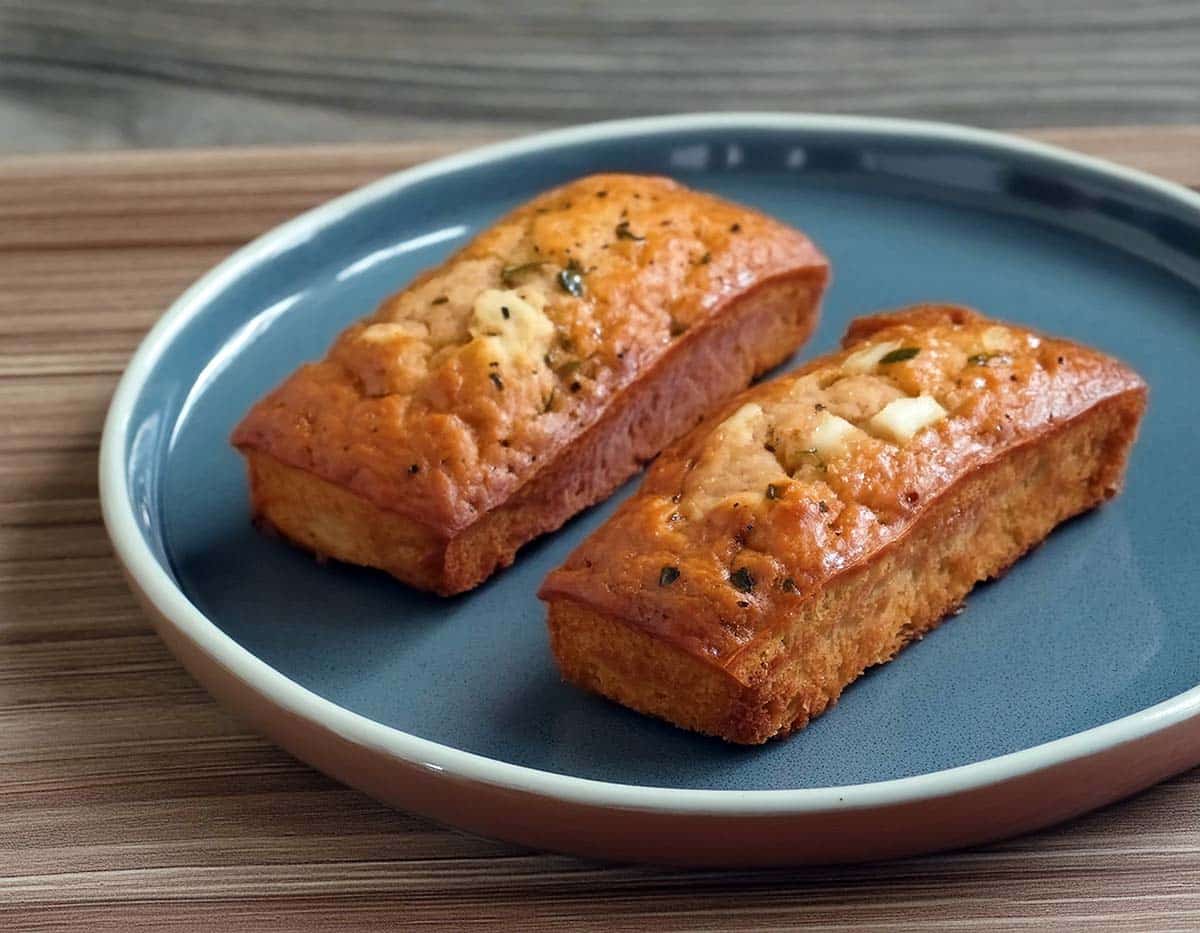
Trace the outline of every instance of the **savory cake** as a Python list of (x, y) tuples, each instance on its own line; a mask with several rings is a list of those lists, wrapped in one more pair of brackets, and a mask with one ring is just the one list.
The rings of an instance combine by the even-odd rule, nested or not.
[(754, 744), (800, 729), (822, 712), (868, 667), (885, 662), (952, 612), (977, 582), (997, 576), (1061, 522), (1117, 494), (1146, 399), (1146, 386), (1131, 369), (1097, 352), (951, 306), (922, 306), (854, 321), (839, 351), (732, 400), (661, 456), (636, 494), (547, 578), (539, 594), (548, 604), (552, 648), (565, 679), (643, 712), (734, 742)]
[(512, 561), (517, 548), (602, 498), (719, 403), (786, 358), (812, 332), (828, 271), (825, 259), (803, 234), (759, 213), (656, 177), (600, 174), (549, 191), (517, 209), (340, 335), (324, 360), (304, 366), (253, 407), (231, 438), (247, 459), (253, 511), (258, 520), (319, 555), (384, 569), (407, 583), (447, 595), (469, 589)]

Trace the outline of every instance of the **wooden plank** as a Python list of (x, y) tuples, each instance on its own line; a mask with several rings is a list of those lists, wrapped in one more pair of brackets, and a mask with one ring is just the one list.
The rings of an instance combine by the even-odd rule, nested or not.
[(1200, 188), (1200, 126), (1187, 126), (1152, 128), (1135, 126), (1029, 130), (1023, 134), (1038, 140), (1142, 170), (1194, 188)]
[[(962, 930), (1096, 927), (1129, 930), (1200, 928), (1200, 770), (1055, 830), (972, 851), (872, 866), (746, 873), (599, 865), (466, 836), (385, 808), (305, 767), (258, 737), (213, 703), (166, 652), (128, 593), (99, 523), (94, 459), (101, 420), (118, 372), (144, 331), (186, 284), (236, 246), (286, 216), (378, 175), (454, 147), (437, 145), (151, 153), (0, 159), (0, 542), (0, 929), (282, 928), (315, 931), (349, 923), (360, 929), (518, 927), (537, 931), (576, 924), (614, 929), (784, 929), (812, 923), (831, 930)], [(1200, 185), (1200, 128), (1047, 131), (1034, 135)], [(173, 211), (142, 210), (147, 190), (156, 191)], [(238, 202), (240, 209), (226, 215), (211, 206)], [(33, 218), (37, 232), (13, 230)]]
[(451, 151), (447, 145), (419, 144), (370, 148), (336, 147), (309, 150), (205, 151), (184, 154), (124, 153), (94, 160), (73, 156), (15, 158), (6, 161), (6, 170), (0, 176), (0, 249), (42, 250), (80, 247), (107, 248), (162, 247), (166, 245), (207, 246), (238, 244), (308, 208), (375, 178)]
[(142, 0), (0, 0), (0, 148), (16, 151), (94, 148), (410, 139), (544, 127), (626, 115), (703, 110), (810, 110), (928, 117), (996, 127), (1195, 122), (1200, 91), (1200, 13), (1190, 0), (1073, 0), (1020, 4), (957, 0), (881, 4), (874, 0), (841, 0), (837, 3), (701, 0), (672, 4), (627, 0), (565, 4), (351, 0), (207, 0), (203, 3), (147, 3)]

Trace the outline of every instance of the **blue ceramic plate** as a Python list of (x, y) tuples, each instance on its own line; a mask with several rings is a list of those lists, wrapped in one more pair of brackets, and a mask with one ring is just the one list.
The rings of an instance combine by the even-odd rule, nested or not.
[[(993, 787), (1118, 749), (1194, 720), (1200, 671), (1197, 379), (1200, 369), (1200, 198), (1182, 188), (1036, 144), (958, 128), (891, 121), (770, 115), (715, 115), (603, 124), (500, 145), (398, 174), (291, 222), (228, 259), (181, 298), (146, 340), (119, 389), (105, 432), (102, 470), (106, 515), (116, 546), (169, 643), (201, 679), (297, 754), (382, 797), (472, 829), (583, 852), (688, 860), (628, 826), (599, 843), (616, 810), (688, 817), (687, 831), (706, 839), (718, 861), (790, 861), (817, 858), (814, 814), (850, 838), (862, 813)], [(750, 750), (691, 735), (561, 684), (548, 650), (537, 585), (637, 484), (523, 551), (514, 566), (471, 594), (446, 600), (412, 591), (381, 573), (313, 560), (250, 527), (243, 465), (226, 439), (248, 406), (303, 361), (321, 357), (338, 331), (519, 202), (574, 176), (612, 170), (660, 173), (762, 210), (804, 230), (825, 250), (835, 270), (820, 329), (802, 357), (828, 351), (855, 315), (918, 301), (952, 301), (1098, 347), (1127, 361), (1149, 380), (1151, 403), (1122, 498), (1062, 528), (998, 583), (978, 588), (961, 616), (852, 686), (834, 710), (793, 738)], [(1098, 777), (1092, 767), (1091, 794), (991, 829), (971, 820), (954, 835), (883, 847), (868, 840), (826, 856), (851, 858), (953, 844), (1050, 821), (1134, 788)], [(794, 818), (770, 859), (750, 839), (739, 849), (727, 824), (766, 814)], [(578, 832), (542, 828), (552, 803), (577, 807)], [(1200, 760), (1193, 742), (1142, 784)]]

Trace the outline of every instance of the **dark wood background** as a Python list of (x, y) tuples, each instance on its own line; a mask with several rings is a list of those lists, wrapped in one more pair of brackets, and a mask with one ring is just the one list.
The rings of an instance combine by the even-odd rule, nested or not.
[(1200, 4), (1195, 0), (917, 0), (807, 0), (695, 0), (669, 3), (638, 0), (568, 0), (514, 3), (462, 0), (0, 0), (0, 151), (29, 152), (63, 149), (466, 138), (635, 114), (723, 109), (848, 112), (946, 119), (997, 128), (1200, 122)]

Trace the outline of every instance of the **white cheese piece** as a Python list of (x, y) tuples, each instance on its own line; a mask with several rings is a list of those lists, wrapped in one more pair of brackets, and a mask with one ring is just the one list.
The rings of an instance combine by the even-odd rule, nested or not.
[(901, 398), (892, 401), (868, 421), (867, 428), (871, 433), (898, 443), (905, 443), (921, 430), (946, 417), (947, 412), (936, 400), (929, 396), (923, 395), (915, 398)]
[(338, 343), (335, 352), (338, 358), (360, 380), (365, 394), (374, 397), (386, 395), (412, 393), (428, 374), (431, 349), (428, 339), (428, 328), (421, 322), (404, 320), (375, 322), (357, 331), (352, 338)]
[(472, 338), (489, 340), (491, 348), (508, 360), (524, 361), (541, 358), (548, 349), (554, 334), (554, 325), (544, 312), (545, 300), (541, 293), (525, 288), (520, 293), (512, 290), (486, 289), (478, 295), (474, 303), (469, 329)]
[(789, 472), (794, 474), (806, 466), (818, 467), (823, 463), (842, 454), (855, 439), (868, 436), (863, 431), (847, 420), (828, 411), (822, 411), (804, 427), (778, 430), (777, 435), (780, 455)]
[(981, 340), (984, 350), (990, 353), (999, 353), (1013, 349), (1013, 333), (1006, 328), (999, 326), (990, 326), (981, 334)]
[(690, 518), (700, 518), (720, 502), (731, 496), (742, 498), (745, 503), (764, 497), (767, 485), (773, 483), (786, 483), (788, 479), (774, 454), (765, 449), (769, 426), (765, 413), (759, 404), (746, 403), (714, 429), (695, 467), (688, 475), (680, 508)]
[(864, 432), (848, 421), (827, 411), (823, 411), (817, 424), (807, 439), (807, 448), (814, 450), (823, 460), (836, 455), (844, 450), (848, 442), (857, 436), (865, 436)]
[(869, 345), (849, 355), (841, 364), (842, 370), (849, 373), (860, 374), (874, 371), (881, 359), (889, 353), (900, 348), (901, 344), (897, 341), (886, 341), (881, 343)]
[(748, 403), (743, 405), (714, 429), (714, 436), (720, 436), (724, 444), (736, 446), (747, 446), (761, 441), (767, 431), (767, 424), (762, 407), (756, 403)]
[(393, 322), (382, 322), (369, 325), (358, 335), (358, 339), (370, 343), (386, 343), (401, 338), (420, 340), (426, 340), (429, 335), (429, 329), (425, 324), (417, 321), (397, 321)]

